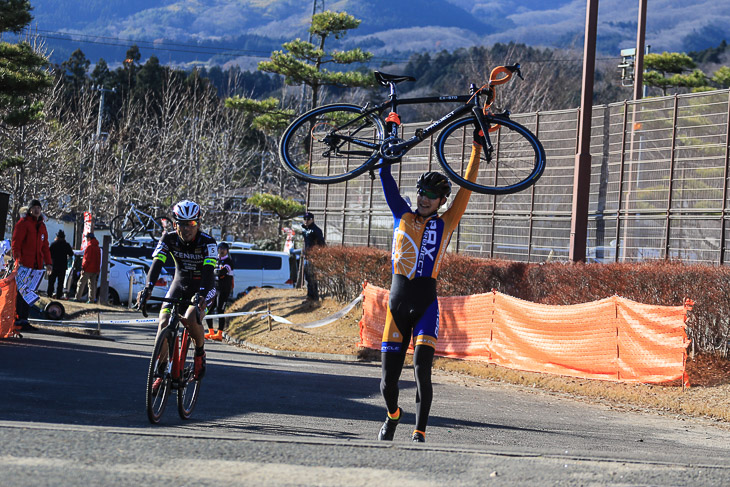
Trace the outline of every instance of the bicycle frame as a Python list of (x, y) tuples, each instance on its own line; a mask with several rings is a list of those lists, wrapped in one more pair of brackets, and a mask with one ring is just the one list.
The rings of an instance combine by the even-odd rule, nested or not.
[[(154, 221), (154, 217), (138, 209), (134, 203), (131, 203), (130, 208), (128, 211), (126, 216), (131, 219), (130, 214), (137, 218), (137, 220), (143, 228), (148, 228), (148, 223), (151, 222), (155, 225), (158, 224)], [(143, 221), (142, 217), (145, 217), (147, 220), (147, 224)]]
[[(488, 133), (489, 127), (485, 122), (480, 106), (479, 98), (475, 84), (470, 85), (470, 95), (453, 95), (433, 97), (398, 98), (394, 83), (390, 83), (390, 91), (389, 100), (371, 108), (367, 108), (362, 112), (362, 116), (352, 121), (346, 123), (341, 126), (346, 127), (361, 118), (376, 113), (380, 118), (389, 107), (395, 116), (386, 118), (386, 138), (382, 144), (378, 144), (338, 134), (338, 136), (342, 141), (374, 150), (382, 146), (386, 149), (381, 151), (384, 161), (380, 163), (372, 164), (371, 171), (387, 164), (391, 164), (413, 147), (437, 132), (451, 121), (457, 119), (470, 112), (475, 116), (481, 128), (483, 135)], [(423, 129), (418, 129), (413, 137), (404, 141), (397, 138), (400, 121), (397, 112), (398, 105), (406, 105), (444, 103), (459, 103), (463, 104)], [(485, 135), (486, 149), (491, 150), (492, 146), (489, 138)]]
[[(175, 317), (167, 327), (175, 338), (175, 342), (173, 346), (173, 355), (172, 360), (167, 363), (170, 368), (169, 372), (173, 381), (173, 389), (177, 389), (182, 378), (183, 365), (185, 361), (188, 347), (185, 346), (190, 338), (188, 330), (184, 326), (181, 334), (179, 329), (181, 322), (179, 317)], [(177, 311), (175, 307), (173, 311)]]

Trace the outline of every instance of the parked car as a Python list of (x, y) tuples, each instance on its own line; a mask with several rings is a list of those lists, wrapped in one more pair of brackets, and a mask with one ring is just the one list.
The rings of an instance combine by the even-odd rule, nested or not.
[(243, 294), (252, 287), (292, 288), (296, 282), (296, 257), (286, 252), (255, 250), (230, 250), (229, 254), (233, 261), (234, 288), (231, 296), (235, 298)]
[[(137, 293), (142, 290), (146, 282), (146, 272), (143, 264), (128, 261), (126, 262), (111, 256), (109, 260), (108, 283), (108, 299), (111, 304), (129, 304), (130, 277), (132, 277), (132, 299), (136, 298)], [(75, 251), (72, 266), (67, 270), (65, 286), (68, 297), (75, 297), (81, 266), (83, 251)], [(168, 290), (172, 279), (168, 274), (161, 274), (153, 290), (152, 296), (164, 297)], [(88, 292), (84, 290), (84, 296)]]
[[(158, 297), (164, 297), (169, 288), (174, 276), (174, 266), (171, 272), (169, 267), (162, 267), (154, 288), (152, 295)], [(152, 263), (152, 259), (128, 257), (119, 257), (113, 256), (112, 258), (123, 263), (134, 266), (139, 265), (143, 266), (144, 274), (143, 278), (146, 283), (146, 276)], [(148, 304), (151, 306), (155, 306), (155, 302)]]
[(229, 246), (229, 250), (253, 250), (257, 248), (256, 244), (252, 243), (243, 242), (237, 241), (225, 241)]

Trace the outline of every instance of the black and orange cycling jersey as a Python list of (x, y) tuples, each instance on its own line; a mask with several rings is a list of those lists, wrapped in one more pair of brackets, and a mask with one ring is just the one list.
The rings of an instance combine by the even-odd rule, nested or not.
[[(379, 172), (387, 203), (394, 217), (394, 231), (392, 251), (392, 274), (406, 276), (409, 280), (419, 277), (437, 278), (442, 260), (452, 235), (465, 211), (472, 192), (461, 187), (457, 193), (450, 208), (440, 216), (437, 213), (424, 217), (413, 211), (400, 195), (397, 185), (390, 171), (390, 165), (385, 165)], [(475, 143), (471, 158), (464, 177), (473, 183), (476, 179), (479, 165), (480, 146)]]
[[(392, 352), (405, 353), (412, 335), (414, 339), (414, 346), (425, 345), (435, 349), (439, 327), (439, 312), (436, 291), (436, 281), (442, 260), (453, 232), (456, 228), (467, 206), (472, 191), (463, 188), (458, 191), (450, 208), (440, 217), (437, 213), (424, 217), (413, 211), (401, 196), (390, 171), (390, 166), (386, 165), (379, 171), (386, 199), (394, 218), (394, 231), (392, 249), (392, 281), (381, 348), (381, 352)], [(478, 173), (481, 146), (475, 143), (466, 173), (466, 180), (475, 181)]]

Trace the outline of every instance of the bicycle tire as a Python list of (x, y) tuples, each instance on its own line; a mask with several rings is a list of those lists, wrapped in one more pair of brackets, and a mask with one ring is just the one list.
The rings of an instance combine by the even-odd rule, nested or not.
[(120, 240), (129, 239), (135, 236), (140, 230), (138, 226), (133, 223), (131, 218), (127, 218), (127, 214), (120, 214), (113, 218), (110, 224), (110, 233), (115, 240)]
[(469, 181), (461, 176), (466, 169), (471, 152), (474, 129), (480, 126), (474, 116), (456, 120), (444, 128), (440, 133), (435, 143), (436, 152), (439, 162), (449, 178), (462, 187), (481, 194), (497, 195), (510, 194), (522, 191), (536, 183), (545, 170), (545, 152), (541, 143), (530, 130), (505, 116), (486, 116), (485, 119), (491, 126), (500, 125), (499, 129), (489, 134), (494, 148), (491, 163), (486, 161), (486, 151), (482, 149), (479, 175), (476, 182)]
[[(363, 114), (361, 106), (346, 104), (332, 104), (315, 108), (294, 120), (284, 132), (279, 142), (279, 156), (284, 167), (300, 180), (317, 184), (329, 184), (347, 181), (367, 171), (373, 161), (379, 159), (379, 151), (384, 138), (384, 127), (380, 118), (374, 113)], [(348, 139), (356, 138), (360, 143), (355, 143)]]
[(190, 419), (191, 416), (197, 402), (200, 389), (201, 381), (194, 379), (194, 343), (190, 336), (187, 332), (183, 332), (181, 342), (179, 358), (182, 364), (181, 371), (181, 376), (178, 384), (177, 395), (178, 413), (182, 419)]
[(154, 223), (152, 229), (148, 229), (148, 233), (151, 238), (158, 241), (167, 230), (167, 223), (169, 220), (165, 217), (158, 216), (153, 219)]
[[(153, 424), (158, 424), (165, 409), (172, 385), (168, 364), (170, 363), (173, 351), (173, 337), (170, 329), (164, 329), (156, 339), (148, 370), (146, 389), (146, 410), (149, 421)], [(161, 361), (160, 357), (164, 348), (167, 348), (167, 361)], [(157, 378), (162, 378), (162, 382), (155, 392), (154, 387), (154, 383)]]

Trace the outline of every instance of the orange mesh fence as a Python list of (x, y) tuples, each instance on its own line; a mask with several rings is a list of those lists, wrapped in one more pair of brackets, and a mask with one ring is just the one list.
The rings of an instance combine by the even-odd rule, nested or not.
[[(447, 357), (483, 361), (520, 370), (616, 381), (657, 383), (684, 378), (686, 350), (689, 343), (685, 331), (686, 306), (655, 306), (638, 303), (616, 296), (589, 303), (566, 306), (545, 305), (528, 302), (495, 291), (487, 294), (439, 298), (440, 326), (436, 355)], [(368, 284), (364, 290), (363, 317), (360, 323), (360, 347), (380, 349), (389, 291)]]
[(15, 303), (17, 292), (15, 278), (15, 272), (4, 279), (0, 279), (0, 338), (4, 338), (14, 336), (15, 308)]

